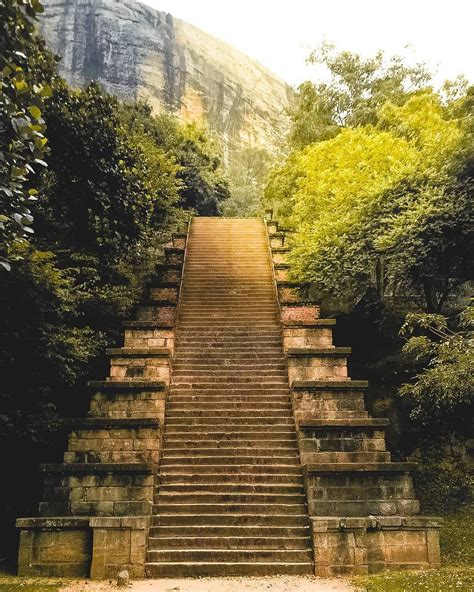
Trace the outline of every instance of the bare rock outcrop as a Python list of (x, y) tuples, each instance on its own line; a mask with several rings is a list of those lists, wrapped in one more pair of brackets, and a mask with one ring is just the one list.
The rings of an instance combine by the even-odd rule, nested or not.
[(204, 121), (221, 137), (226, 148), (232, 149), (247, 145), (261, 146), (272, 149), (285, 131), (287, 123), (284, 111), (288, 104), (290, 88), (261, 65), (223, 42), (185, 22), (132, 0), (44, 0), (45, 11), (41, 18), (41, 31), (52, 51), (61, 56), (60, 72), (73, 87), (80, 87), (92, 80), (98, 80), (106, 90), (124, 99), (132, 100), (138, 97), (147, 97), (155, 111), (167, 110), (187, 121)]

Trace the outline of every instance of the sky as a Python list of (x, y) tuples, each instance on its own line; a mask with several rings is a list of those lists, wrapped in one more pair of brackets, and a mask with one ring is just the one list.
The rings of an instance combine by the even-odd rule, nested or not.
[(317, 80), (322, 73), (304, 63), (309, 53), (324, 41), (335, 43), (338, 48), (359, 53), (367, 57), (382, 49), (390, 55), (399, 54), (406, 56), (408, 63), (426, 62), (434, 73), (437, 85), (462, 73), (474, 83), (474, 35), (472, 26), (474, 19), (474, 0), (250, 0), (140, 0), (146, 4), (182, 19), (227, 42), (264, 65), (288, 83), (296, 85), (308, 79)]

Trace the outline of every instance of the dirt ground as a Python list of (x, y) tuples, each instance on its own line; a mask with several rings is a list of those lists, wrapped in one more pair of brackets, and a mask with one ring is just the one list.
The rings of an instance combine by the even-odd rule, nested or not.
[[(300, 577), (278, 576), (276, 577), (252, 577), (240, 578), (236, 577), (222, 578), (191, 578), (146, 580), (132, 582), (131, 587), (124, 589), (130, 592), (270, 592), (351, 592), (355, 590), (348, 582), (342, 579), (324, 579), (313, 577)], [(106, 583), (102, 582), (82, 581), (67, 586), (60, 592), (110, 592), (119, 589), (114, 582)]]

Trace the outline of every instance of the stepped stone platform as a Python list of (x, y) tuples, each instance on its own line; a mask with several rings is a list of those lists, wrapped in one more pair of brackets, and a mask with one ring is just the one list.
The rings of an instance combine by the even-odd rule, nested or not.
[(384, 443), (388, 420), (370, 418), (363, 402), (367, 382), (349, 379), (346, 362), (351, 348), (335, 347), (331, 336), (335, 319), (319, 319), (320, 303), (311, 300), (309, 286), (292, 281), (288, 256), (292, 234), (269, 216), (267, 220), (194, 218), (187, 234), (177, 233), (165, 250), (147, 297), (136, 309), (136, 318), (124, 323), (124, 347), (107, 349), (111, 370), (106, 380), (89, 382), (92, 395), (88, 418), (73, 419), (63, 463), (41, 465), (45, 486), (38, 518), (18, 518), (20, 533), (19, 572), (23, 575), (114, 577), (119, 569), (128, 569), (133, 577), (304, 575), (314, 573), (321, 576), (364, 573), (387, 569), (432, 567), (439, 564), (438, 521), (419, 516), (410, 473), (416, 466), (392, 461)]
[(282, 345), (280, 320), (266, 228), (259, 220), (198, 219), (193, 220), (188, 242), (170, 390), (168, 399), (162, 456), (147, 554), (146, 572), (147, 576), (310, 574), (314, 570), (310, 528), (291, 403), (286, 363)]

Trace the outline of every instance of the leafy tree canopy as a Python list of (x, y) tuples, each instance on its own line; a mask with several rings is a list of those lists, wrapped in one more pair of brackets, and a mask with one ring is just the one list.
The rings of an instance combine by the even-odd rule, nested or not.
[(407, 66), (399, 55), (388, 59), (381, 50), (372, 58), (364, 58), (357, 54), (346, 51), (338, 52), (332, 44), (324, 43), (320, 48), (312, 52), (307, 60), (309, 64), (324, 66), (328, 74), (328, 80), (321, 83), (305, 82), (299, 86), (289, 113), (292, 121), (290, 144), (297, 148), (301, 148), (312, 143), (333, 138), (344, 128), (377, 123), (378, 110), (389, 100), (396, 105), (401, 105), (414, 93), (427, 87), (431, 77), (425, 66), (421, 64)]
[(193, 210), (200, 215), (210, 216), (219, 215), (221, 204), (229, 195), (228, 183), (219, 146), (215, 139), (203, 128), (194, 123), (190, 124), (182, 124), (175, 118), (167, 114), (153, 116), (150, 105), (142, 102), (132, 105), (122, 105), (121, 112), (121, 119), (126, 123), (128, 128), (141, 134), (145, 134), (172, 157), (178, 166), (177, 177), (180, 181), (178, 205), (184, 208)]
[(409, 292), (424, 294), (426, 307), (434, 311), (444, 301), (451, 289), (466, 279), (471, 271), (468, 265), (469, 209), (470, 177), (461, 172), (466, 166), (469, 129), (463, 119), (451, 119), (435, 93), (416, 94), (400, 106), (388, 102), (379, 110), (377, 126), (361, 126), (344, 130), (334, 139), (313, 144), (302, 150), (293, 152), (283, 167), (274, 171), (266, 190), (266, 200), (297, 229), (294, 239), (293, 259), (295, 274), (313, 282), (325, 293), (352, 295), (355, 299), (374, 283), (383, 258), (383, 278), (378, 278), (381, 291), (395, 292), (403, 288)]
[(248, 146), (243, 148), (232, 155), (228, 171), (230, 182), (230, 196), (223, 204), (222, 211), (225, 216), (232, 217), (240, 217), (257, 216), (261, 209), (261, 204), (264, 190), (272, 164), (274, 160), (274, 156), (264, 148)]
[(44, 157), (47, 151), (47, 140), (44, 135), (45, 125), (43, 114), (45, 101), (51, 94), (51, 82), (54, 77), (54, 58), (45, 50), (44, 43), (35, 35), (34, 21), (43, 8), (39, 0), (1, 0), (0, 5), (0, 21), (1, 25), (0, 44), (0, 268), (10, 270), (12, 261), (21, 257), (19, 248), (33, 232), (32, 225), (33, 219), (31, 206), (37, 199), (37, 190), (30, 182), (31, 175), (45, 164)]

